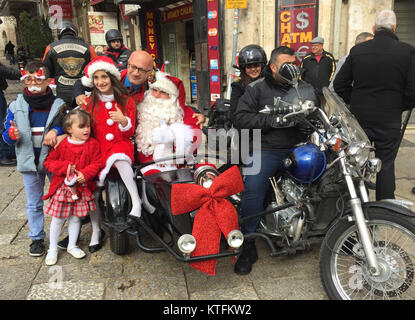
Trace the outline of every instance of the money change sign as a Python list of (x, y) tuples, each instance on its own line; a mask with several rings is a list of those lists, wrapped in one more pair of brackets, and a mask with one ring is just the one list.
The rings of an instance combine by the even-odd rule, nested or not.
[[(310, 42), (316, 35), (316, 8), (315, 1), (295, 1), (295, 4), (289, 1), (280, 1), (280, 5), (278, 15), (279, 45), (282, 45), (290, 47), (296, 52), (297, 62), (299, 64), (304, 56), (310, 51), (311, 46)], [(303, 5), (307, 2), (307, 6)]]

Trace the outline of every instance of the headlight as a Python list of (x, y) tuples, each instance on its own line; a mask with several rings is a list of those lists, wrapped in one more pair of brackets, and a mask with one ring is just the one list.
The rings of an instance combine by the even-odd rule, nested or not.
[(178, 247), (181, 252), (185, 254), (189, 254), (193, 252), (195, 250), (196, 246), (196, 240), (192, 235), (188, 234), (183, 234), (178, 240)]
[(234, 249), (239, 249), (242, 245), (244, 241), (244, 237), (241, 231), (237, 230), (233, 230), (228, 234), (227, 239), (227, 241), (229, 246)]
[(370, 153), (370, 149), (365, 146), (365, 144), (351, 144), (345, 149), (346, 154), (350, 157), (351, 161), (356, 163), (361, 167), (366, 163), (369, 157)]
[(195, 170), (194, 175), (194, 182), (208, 189), (211, 185), (214, 179), (219, 175), (217, 171), (212, 166), (208, 165), (203, 165)]

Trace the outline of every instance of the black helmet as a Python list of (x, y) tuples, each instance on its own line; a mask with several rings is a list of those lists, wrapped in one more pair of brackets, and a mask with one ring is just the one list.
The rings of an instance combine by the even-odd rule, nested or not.
[(63, 21), (58, 29), (58, 39), (60, 39), (62, 35), (66, 32), (71, 32), (76, 36), (78, 36), (78, 30), (76, 26), (70, 22), (66, 21)]
[(257, 45), (248, 45), (241, 49), (239, 53), (238, 63), (238, 67), (239, 69), (243, 69), (247, 64), (259, 63), (263, 64), (263, 68), (267, 63), (267, 57), (265, 52), (262, 47), (261, 47)]
[(123, 39), (122, 35), (119, 30), (113, 29), (111, 29), (107, 31), (105, 35), (105, 39), (108, 45), (109, 46), (110, 46), (110, 42), (116, 40), (120, 40), (122, 45)]

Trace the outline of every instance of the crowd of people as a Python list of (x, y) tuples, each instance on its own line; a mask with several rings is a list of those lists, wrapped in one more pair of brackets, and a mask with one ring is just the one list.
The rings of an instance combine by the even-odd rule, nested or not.
[[(141, 50), (132, 52), (125, 47), (119, 30), (109, 30), (105, 36), (108, 46), (103, 56), (97, 56), (93, 47), (78, 37), (77, 27), (65, 21), (58, 33), (59, 39), (47, 46), (42, 62), (30, 61), (21, 73), (0, 64), (3, 77), (0, 83), (0, 116), (4, 118), (3, 138), (0, 142), (1, 165), (16, 156), (17, 170), (22, 173), (27, 196), (27, 214), (30, 231), (30, 256), (42, 256), (45, 251), (45, 240), (43, 200), (49, 199), (45, 213), (52, 216), (49, 235), (49, 247), (45, 261), (49, 265), (57, 264), (59, 248), (64, 249), (78, 260), (86, 255), (77, 245), (84, 217), (89, 216), (92, 224), (92, 234), (88, 248), (91, 253), (101, 250), (105, 232), (101, 227), (102, 215), (97, 202), (99, 190), (111, 168), (117, 170), (132, 200), (132, 207), (126, 223), (133, 228), (141, 216), (141, 200), (138, 193), (132, 166), (136, 161), (142, 163), (166, 157), (174, 152), (188, 153), (201, 135), (200, 127), (205, 120), (202, 114), (185, 104), (185, 90), (181, 80), (156, 69), (151, 55)], [(376, 199), (394, 199), (394, 163), (399, 145), (399, 137), (402, 111), (413, 107), (415, 96), (415, 49), (410, 45), (400, 42), (396, 36), (396, 16), (392, 10), (384, 10), (377, 15), (372, 34), (367, 32), (359, 34), (349, 54), (340, 60), (337, 66), (332, 54), (324, 50), (324, 39), (316, 36), (311, 42), (311, 52), (301, 60), (302, 73), (299, 87), (308, 99), (319, 105), (323, 87), (330, 87), (344, 99), (376, 148), (376, 156), (383, 161), (383, 168), (377, 176)], [(246, 177), (241, 209), (242, 218), (263, 210), (264, 197), (270, 185), (268, 179), (284, 169), (283, 161), (291, 148), (306, 139), (299, 123), (282, 123), (277, 116), (258, 113), (266, 105), (273, 105), (277, 97), (283, 98), (294, 89), (279, 73), (282, 64), (296, 64), (296, 54), (290, 47), (280, 46), (271, 52), (269, 62), (264, 49), (257, 45), (250, 45), (241, 49), (239, 56), (240, 79), (232, 83), (231, 110), (233, 124), (236, 129), (262, 129), (261, 146), (250, 146), (250, 157), (261, 159), (260, 173)], [(254, 240), (244, 241), (241, 254), (235, 265), (235, 272), (242, 275), (250, 273), (258, 257)], [(7, 107), (3, 92), (7, 86), (5, 79), (20, 79), (25, 85), (24, 91)], [(146, 168), (143, 174), (148, 175), (174, 168), (171, 163), (159, 163)], [(256, 219), (242, 225), (243, 233), (254, 232), (260, 222)], [(64, 220), (68, 219), (68, 237), (58, 242)], [(44, 196), (45, 176), (51, 180), (49, 190)], [(53, 77), (57, 87), (55, 96), (49, 86)]]

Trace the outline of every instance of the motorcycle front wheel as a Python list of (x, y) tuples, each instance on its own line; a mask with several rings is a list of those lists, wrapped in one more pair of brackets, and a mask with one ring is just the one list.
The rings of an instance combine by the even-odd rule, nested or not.
[(380, 275), (374, 276), (369, 272), (364, 251), (356, 225), (354, 221), (340, 220), (326, 236), (322, 244), (320, 254), (320, 274), (323, 285), (330, 299), (347, 300), (415, 300), (414, 266), (415, 262), (415, 226), (414, 221), (389, 210), (378, 208), (369, 208), (368, 213), (368, 226), (371, 236), (380, 271)]

